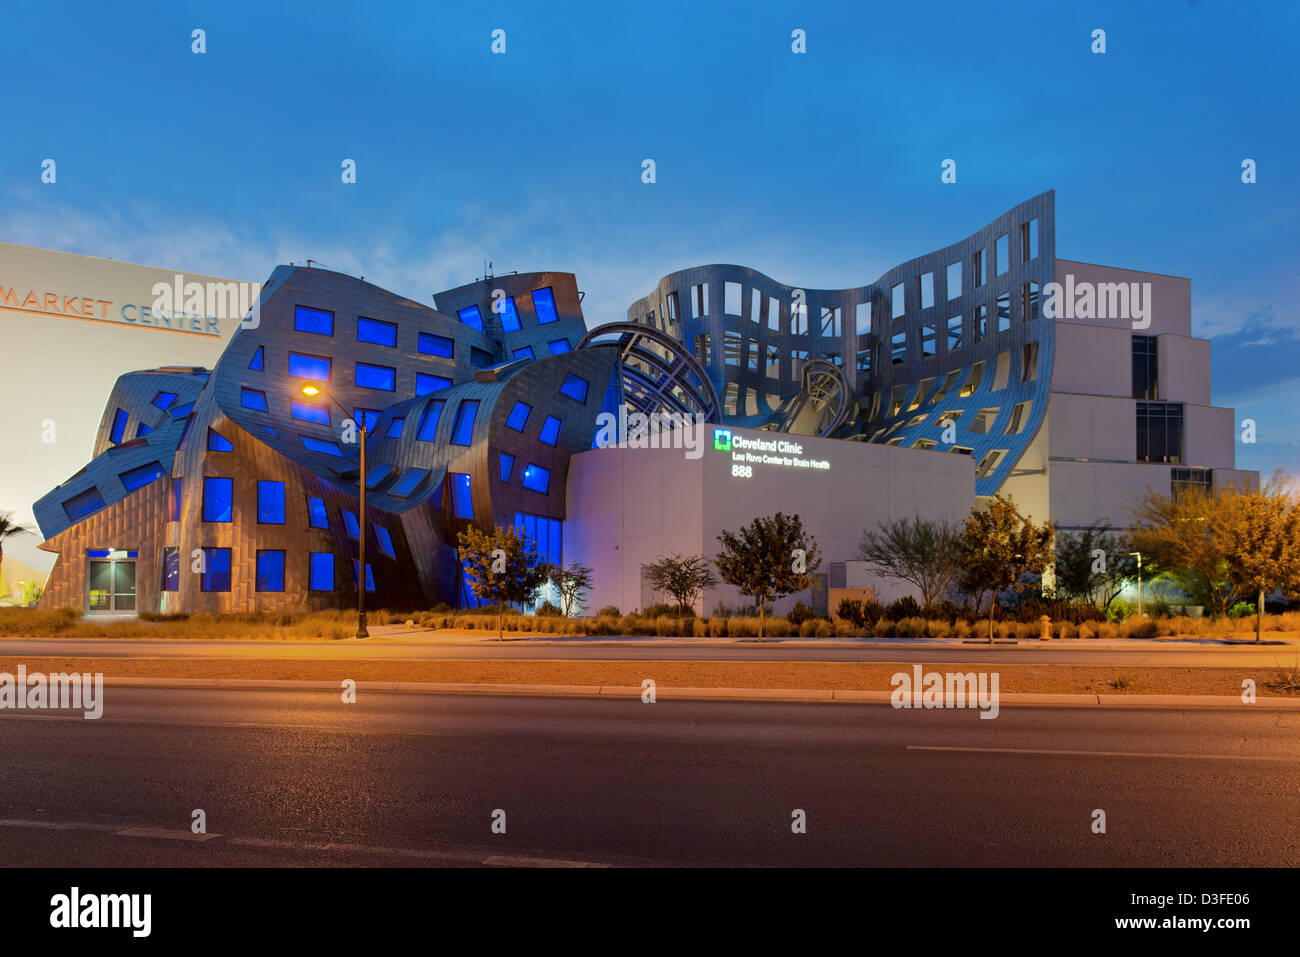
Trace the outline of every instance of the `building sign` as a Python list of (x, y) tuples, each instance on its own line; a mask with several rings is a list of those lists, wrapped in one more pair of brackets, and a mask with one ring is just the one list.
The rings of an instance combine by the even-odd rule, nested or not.
[(714, 450), (729, 453), (732, 462), (731, 473), (733, 477), (749, 478), (753, 476), (755, 468), (790, 468), (815, 471), (827, 471), (832, 467), (828, 460), (805, 457), (802, 444), (790, 438), (775, 438), (771, 439), (749, 438), (734, 433), (729, 429), (714, 429)]
[(84, 295), (68, 295), (64, 293), (17, 287), (0, 283), (0, 309), (50, 316), (119, 323), (217, 337), (222, 335), (217, 318), (198, 313), (154, 310), (153, 306), (134, 303), (120, 303)]

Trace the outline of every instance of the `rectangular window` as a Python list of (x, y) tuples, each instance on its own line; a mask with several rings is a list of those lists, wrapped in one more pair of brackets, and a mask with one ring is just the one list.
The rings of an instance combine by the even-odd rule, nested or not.
[(151, 404), (162, 410), (166, 410), (178, 396), (178, 394), (164, 391), (159, 391), (151, 401)]
[(980, 249), (973, 252), (971, 263), (972, 288), (982, 287), (986, 282), (984, 250)]
[(977, 478), (984, 478), (990, 475), (995, 471), (1005, 455), (1007, 450), (994, 450), (985, 454), (976, 467), (975, 474)]
[(700, 318), (706, 316), (708, 312), (708, 288), (707, 284), (697, 284), (691, 286), (690, 290), (691, 296), (691, 318)]
[(902, 331), (894, 334), (891, 338), (891, 364), (901, 364), (905, 362), (907, 357), (906, 332)]
[(479, 404), (478, 400), (468, 400), (462, 400), (458, 408), (450, 444), (468, 446), (472, 444), (473, 429), (476, 415)]
[(950, 317), (947, 321), (947, 350), (952, 351), (960, 347), (962, 343), (963, 325), (963, 320), (961, 314)]
[(973, 395), (979, 387), (982, 380), (982, 376), (984, 367), (984, 361), (980, 361), (973, 364), (969, 374), (958, 393), (958, 398), (964, 398)]
[(988, 307), (985, 305), (980, 305), (976, 307), (974, 315), (974, 341), (977, 342), (983, 341), (987, 334), (988, 330)]
[(169, 521), (179, 521), (181, 516), (181, 511), (183, 491), (183, 477), (173, 477), (172, 482), (170, 501)]
[(742, 297), (743, 289), (741, 284), (727, 281), (724, 285), (724, 314), (738, 317), (742, 316)]
[(117, 409), (115, 413), (113, 422), (110, 433), (110, 440), (114, 445), (119, 444), (123, 441), (129, 417), (127, 412), (122, 409)]
[(203, 481), (203, 521), (208, 522), (227, 523), (232, 522), (233, 502), (233, 478), (205, 477)]
[(162, 560), (161, 565), (162, 573), (161, 591), (175, 592), (179, 590), (180, 563), (179, 558), (179, 548), (175, 546), (165, 546), (162, 550)]
[(484, 332), (481, 314), (477, 306), (471, 306), (458, 311), (458, 317), (462, 323), (480, 332)]
[(699, 362), (707, 367), (711, 362), (711, 352), (710, 337), (706, 332), (695, 336), (695, 344), (694, 353)]
[(520, 331), (521, 325), (514, 297), (505, 297), (499, 301), (498, 313), (504, 332), (508, 333)]
[(215, 452), (229, 452), (233, 451), (233, 444), (210, 427), (208, 431), (207, 450)]
[(311, 308), (299, 305), (295, 307), (294, 327), (296, 330), (325, 336), (333, 336), (334, 316), (333, 312)]
[(506, 423), (507, 427), (517, 432), (522, 432), (525, 430), (528, 418), (531, 411), (531, 406), (521, 401), (516, 401), (507, 419)]
[(997, 323), (997, 331), (1002, 332), (1010, 329), (1011, 321), (1010, 293), (1003, 293), (998, 295), (996, 301)]
[(285, 524), (285, 487), (283, 481), (258, 481), (257, 485), (258, 495), (258, 524)]
[(1038, 221), (1036, 218), (1020, 226), (1021, 235), (1022, 259), (1027, 262), (1032, 260), (1038, 256)]
[(331, 422), (328, 407), (291, 398), (291, 416), (295, 419), (312, 422), (329, 426)]
[(307, 436), (300, 436), (300, 441), (305, 448), (311, 451), (336, 457), (343, 458), (345, 457), (340, 447), (335, 442), (325, 441)]
[(840, 307), (821, 306), (820, 333), (822, 337), (839, 338), (842, 333), (842, 311)]
[(423, 373), (416, 373), (416, 396), (425, 395), (451, 387), (452, 383), (451, 378), (443, 376)]
[(393, 494), (405, 497), (411, 494), (416, 487), (420, 485), (429, 474), (428, 470), (418, 469), (405, 470), (389, 491)]
[(995, 275), (1001, 275), (1007, 272), (1010, 264), (1009, 247), (1009, 234), (1003, 234), (996, 239), (994, 256), (995, 266)]
[(385, 367), (358, 362), (355, 366), (355, 385), (359, 387), (387, 391), (395, 391), (395, 384), (396, 372), (395, 368)]
[(1158, 398), (1158, 341), (1156, 337), (1133, 334), (1132, 339), (1132, 397), (1136, 399), (1153, 400)]
[(380, 552), (390, 558), (396, 558), (395, 551), (392, 539), (388, 529), (381, 525), (373, 524), (372, 527), (374, 531)]
[(531, 296), (535, 312), (540, 325), (550, 324), (559, 320), (552, 288), (548, 287), (532, 291)]
[(1039, 283), (1034, 281), (1021, 284), (1021, 295), (1022, 321), (1027, 322), (1041, 318), (1041, 296)]
[(897, 318), (905, 314), (905, 289), (903, 283), (898, 283), (893, 286), (891, 290), (891, 318)]
[(469, 520), (474, 518), (472, 499), (472, 487), (471, 476), (466, 473), (450, 473), (449, 476), (453, 515), (455, 518)]
[(1179, 403), (1151, 402), (1137, 402), (1137, 462), (1183, 463), (1184, 419), (1183, 405)]
[(864, 350), (859, 350), (856, 354), (856, 371), (863, 373), (869, 373), (871, 369), (872, 350), (868, 349)]
[(920, 278), (920, 297), (922, 309), (929, 308), (934, 305), (934, 276), (933, 272), (926, 272)]
[(986, 408), (980, 410), (973, 418), (966, 430), (969, 434), (986, 434), (991, 431), (999, 411), (999, 408)]
[(780, 349), (772, 344), (766, 347), (766, 359), (765, 363), (766, 371), (766, 376), (774, 378), (779, 378), (780, 372)]
[(151, 428), (143, 422), (137, 423), (137, 428), (135, 434), (135, 438), (140, 438), (147, 435), (152, 432)]
[(517, 360), (522, 359), (535, 359), (536, 357), (531, 346), (525, 346), (513, 350), (512, 357)]
[(285, 552), (281, 550), (258, 550), (256, 554), (256, 579), (255, 590), (259, 592), (283, 592), (285, 588)]
[(1017, 434), (1021, 433), (1027, 423), (1032, 402), (1031, 401), (1019, 402), (1013, 407), (1013, 411), (1006, 429), (1006, 434)]
[(310, 527), (321, 529), (329, 529), (325, 503), (322, 498), (308, 495), (307, 499), (309, 522)]
[(1206, 496), (1212, 492), (1213, 484), (1212, 469), (1200, 468), (1172, 468), (1171, 473), (1171, 488), (1173, 499), (1177, 501), (1181, 498), (1190, 495)]
[[(375, 581), (372, 567), (370, 563), (366, 563), (366, 589), (367, 593), (376, 591)], [(359, 564), (359, 560), (353, 559), (352, 564), (354, 575), (354, 586), (358, 584)]]
[(267, 399), (264, 392), (245, 387), (241, 389), (241, 407), (264, 412), (268, 411)]
[(962, 263), (958, 261), (947, 266), (946, 273), (946, 295), (949, 300), (959, 297), (962, 293)]
[(376, 344), (389, 347), (396, 347), (398, 326), (394, 323), (365, 317), (358, 317), (358, 328), (357, 337), (358, 341)]
[(855, 327), (855, 332), (859, 335), (868, 334), (871, 332), (872, 322), (871, 303), (869, 301), (856, 304)]
[(545, 421), (541, 429), (539, 436), (539, 441), (550, 446), (555, 446), (557, 442), (560, 429), (562, 423), (560, 419), (553, 416), (548, 416)]
[(454, 340), (449, 337), (432, 333), (420, 332), (418, 336), (418, 351), (422, 354), (446, 358), (454, 358)]
[(759, 372), (759, 343), (756, 341), (749, 341), (747, 348), (747, 370), (751, 372)]
[(1037, 376), (1038, 354), (1038, 342), (1024, 343), (1021, 350), (1021, 382), (1028, 382), (1035, 381)]
[(165, 471), (160, 463), (152, 462), (120, 474), (119, 477), (126, 491), (130, 492), (150, 484), (163, 476)]
[(792, 301), (790, 311), (790, 335), (805, 335), (808, 331), (808, 307), (806, 302)]
[(565, 378), (560, 388), (560, 393), (581, 404), (585, 404), (587, 398), (589, 383), (584, 379), (572, 373), (568, 373)]
[(231, 588), (231, 549), (227, 547), (206, 547), (202, 549), (204, 562), (201, 577), (201, 590), (205, 592), (229, 592)]
[(309, 590), (316, 591), (333, 591), (335, 587), (334, 557), (333, 553), (323, 552), (311, 552), (309, 558)]
[(997, 354), (995, 367), (994, 380), (989, 391), (997, 391), (1005, 388), (1008, 384), (1010, 368), (1010, 351), (1002, 351)]
[(741, 336), (738, 332), (726, 331), (724, 335), (724, 365), (736, 367), (740, 365), (742, 341)]
[(761, 324), (762, 318), (762, 295), (759, 289), (752, 287), (751, 292), (750, 321), (756, 324)]
[(545, 494), (549, 491), (550, 471), (534, 464), (528, 464), (523, 473), (522, 483), (525, 488)]
[(505, 452), (499, 452), (499, 475), (501, 483), (509, 483), (512, 474), (513, 466), (515, 459), (513, 455)]
[(431, 442), (435, 441), (438, 426), (442, 409), (445, 404), (445, 400), (435, 400), (430, 402), (424, 413), (417, 434), (417, 440)]
[(936, 336), (935, 327), (928, 325), (921, 326), (921, 354), (923, 358), (933, 357), (936, 353)]
[(570, 352), (571, 348), (567, 339), (552, 340), (548, 344), (549, 348), (552, 355), (557, 355)]

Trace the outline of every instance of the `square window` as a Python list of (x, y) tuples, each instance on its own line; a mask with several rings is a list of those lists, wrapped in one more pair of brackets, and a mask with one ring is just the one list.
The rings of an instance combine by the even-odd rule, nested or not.
[(432, 333), (420, 332), (418, 336), (418, 352), (423, 354), (446, 358), (454, 358), (454, 340), (449, 337)]
[(285, 591), (284, 582), (285, 554), (284, 550), (258, 550), (256, 554), (256, 580), (255, 589), (259, 592), (281, 592)]
[(543, 325), (558, 321), (558, 316), (552, 288), (547, 288), (535, 290), (531, 293), (534, 308), (539, 324)]
[(462, 323), (480, 332), (484, 332), (481, 314), (477, 306), (471, 306), (458, 311), (458, 317)]
[(478, 400), (467, 400), (461, 401), (457, 411), (452, 437), (451, 444), (466, 446), (471, 445), (476, 414), (479, 404)]
[(513, 297), (505, 297), (504, 299), (496, 300), (494, 306), (500, 317), (503, 331), (507, 333), (521, 331), (521, 325), (515, 302)]
[(582, 404), (586, 402), (589, 385), (587, 381), (572, 373), (568, 373), (560, 388), (561, 393)]
[(296, 330), (320, 335), (333, 336), (334, 313), (328, 311), (316, 309), (299, 305), (295, 309), (294, 327)]
[(264, 392), (245, 387), (241, 389), (241, 407), (264, 412), (268, 411), (267, 399)]
[(285, 487), (283, 481), (258, 481), (257, 485), (258, 493), (258, 524), (285, 524)]
[(394, 323), (365, 317), (358, 317), (358, 326), (357, 337), (358, 341), (382, 345), (388, 347), (396, 347), (398, 326)]
[(531, 406), (521, 401), (516, 401), (507, 419), (506, 423), (507, 427), (517, 432), (522, 432), (525, 430), (528, 418), (531, 411)]
[(557, 355), (570, 352), (571, 348), (567, 339), (552, 340), (548, 344), (549, 348), (552, 355)]
[(539, 435), (539, 441), (551, 446), (555, 446), (557, 441), (559, 432), (561, 425), (561, 420), (553, 416), (548, 416), (544, 423)]
[(321, 529), (329, 529), (325, 504), (322, 498), (314, 496), (307, 496), (309, 523), (310, 527)]
[(334, 557), (333, 553), (323, 552), (312, 552), (309, 558), (309, 589), (315, 591), (333, 591), (335, 587)]
[(204, 562), (201, 577), (201, 590), (205, 592), (229, 592), (231, 588), (231, 549), (227, 547), (206, 547), (202, 549)]
[(466, 473), (449, 473), (454, 518), (472, 520), (474, 516), (473, 511), (471, 476)]
[(387, 391), (395, 391), (396, 368), (385, 367), (357, 362), (355, 368), (355, 385), (359, 387)]
[(534, 464), (530, 464), (524, 469), (522, 483), (525, 488), (545, 494), (549, 491), (550, 471)]
[(203, 521), (207, 522), (228, 523), (232, 522), (233, 510), (233, 478), (205, 477), (203, 481)]
[(453, 384), (451, 378), (443, 376), (423, 373), (416, 373), (416, 395), (426, 395), (449, 387)]

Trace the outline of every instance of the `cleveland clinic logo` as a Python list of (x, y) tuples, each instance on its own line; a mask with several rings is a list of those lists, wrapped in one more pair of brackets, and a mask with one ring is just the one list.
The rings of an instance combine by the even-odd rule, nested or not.
[(715, 429), (714, 434), (714, 447), (715, 451), (730, 452), (732, 447), (732, 434), (730, 430), (724, 429)]

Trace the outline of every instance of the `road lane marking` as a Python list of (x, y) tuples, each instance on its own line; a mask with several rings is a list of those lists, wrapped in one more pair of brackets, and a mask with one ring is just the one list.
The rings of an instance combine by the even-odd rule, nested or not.
[(1154, 752), (1093, 751), (1085, 750), (941, 746), (908, 745), (905, 750), (912, 751), (979, 753), (1013, 754), (1055, 756), (1188, 759), (1213, 760), (1268, 761), (1291, 763), (1300, 762), (1300, 756), (1237, 755)]

